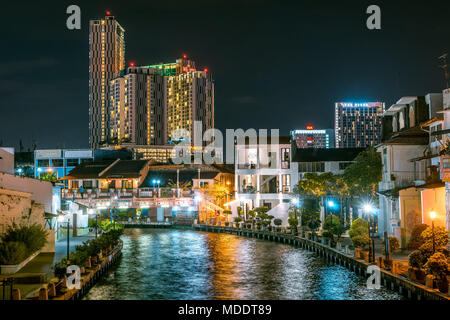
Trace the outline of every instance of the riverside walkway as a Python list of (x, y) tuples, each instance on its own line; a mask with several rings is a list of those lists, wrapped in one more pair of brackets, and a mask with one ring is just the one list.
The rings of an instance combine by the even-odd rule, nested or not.
[[(13, 275), (0, 275), (0, 280), (13, 277), (15, 281), (13, 288), (20, 289), (23, 298), (34, 295), (41, 287), (43, 283), (47, 283), (49, 279), (54, 278), (53, 268), (54, 264), (62, 259), (67, 253), (67, 239), (61, 239), (55, 242), (55, 253), (41, 253), (38, 255), (21, 269)], [(73, 252), (77, 246), (88, 240), (93, 239), (96, 235), (82, 235), (84, 236), (70, 237), (69, 246), (69, 251)], [(5, 297), (3, 297), (3, 290), (0, 290), (0, 300), (9, 299), (9, 292), (5, 292)]]

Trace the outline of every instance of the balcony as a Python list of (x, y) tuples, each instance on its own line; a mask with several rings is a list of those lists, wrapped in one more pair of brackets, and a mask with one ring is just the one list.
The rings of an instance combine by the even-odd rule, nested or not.
[(190, 190), (185, 190), (170, 188), (143, 188), (129, 189), (125, 188), (119, 189), (107, 189), (94, 188), (90, 189), (85, 189), (83, 193), (78, 189), (62, 189), (62, 199), (69, 200), (94, 200), (109, 199), (116, 196), (122, 199), (134, 199), (165, 198), (167, 199), (192, 197), (194, 193)]

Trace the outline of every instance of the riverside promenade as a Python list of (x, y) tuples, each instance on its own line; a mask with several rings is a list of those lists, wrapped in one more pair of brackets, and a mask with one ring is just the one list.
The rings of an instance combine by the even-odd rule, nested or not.
[[(0, 275), (0, 281), (9, 278), (14, 278), (14, 283), (13, 288), (20, 290), (23, 299), (34, 296), (38, 292), (42, 285), (46, 284), (51, 279), (55, 277), (53, 270), (54, 264), (62, 259), (67, 253), (67, 239), (61, 239), (55, 242), (55, 253), (41, 253), (38, 255), (21, 269), (13, 275)], [(69, 246), (69, 251), (73, 252), (77, 246), (88, 240), (93, 239), (96, 235), (82, 235), (84, 236), (70, 237)], [(9, 287), (5, 292), (5, 297), (3, 297), (3, 290), (0, 290), (0, 300), (6, 299), (10, 299)]]
[[(359, 276), (367, 279), (370, 275), (366, 272), (371, 265), (364, 259), (355, 257), (355, 251), (348, 248), (333, 248), (324, 243), (313, 240), (310, 233), (307, 237), (301, 236), (296, 236), (288, 233), (249, 229), (221, 226), (217, 226), (201, 224), (193, 224), (193, 230), (200, 231), (222, 233), (226, 233), (278, 242), (295, 246), (314, 252), (328, 261), (345, 267), (354, 272)], [(402, 295), (411, 300), (439, 300), (450, 301), (450, 296), (416, 282), (412, 281), (406, 277), (396, 273), (396, 265), (399, 261), (394, 260), (392, 271), (380, 268), (381, 285)]]

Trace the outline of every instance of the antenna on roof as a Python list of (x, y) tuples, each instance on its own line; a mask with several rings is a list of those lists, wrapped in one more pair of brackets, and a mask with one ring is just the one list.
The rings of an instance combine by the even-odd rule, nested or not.
[(437, 58), (443, 61), (442, 62), (443, 64), (439, 66), (439, 67), (443, 69), (446, 83), (446, 89), (450, 88), (449, 87), (449, 74), (447, 68), (448, 67), (447, 63), (447, 59), (448, 53), (445, 53), (439, 57)]

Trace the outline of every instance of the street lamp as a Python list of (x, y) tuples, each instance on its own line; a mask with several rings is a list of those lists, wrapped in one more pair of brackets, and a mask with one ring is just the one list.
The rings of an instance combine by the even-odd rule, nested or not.
[[(369, 242), (369, 262), (374, 262), (375, 260), (375, 253), (374, 234), (375, 229), (374, 224), (375, 221), (374, 216), (372, 220), (371, 219), (371, 214), (375, 215), (375, 209), (370, 203), (366, 203), (362, 206), (364, 211), (368, 216), (368, 227), (369, 237), (371, 238)], [(373, 224), (372, 226), (370, 225)], [(371, 231), (372, 228), (372, 233)]]
[(299, 224), (298, 217), (298, 211), (300, 204), (300, 202), (298, 198), (295, 198), (291, 200), (291, 202), (295, 207), (294, 213), (295, 219), (296, 221), (297, 219), (297, 228), (295, 228), (295, 234), (299, 233), (298, 232), (298, 228), (297, 230)]
[(67, 262), (68, 266), (70, 263), (69, 259), (70, 251), (70, 217), (69, 219), (68, 217), (66, 222), (64, 222), (64, 216), (62, 215), (61, 214), (58, 218), (58, 222), (62, 224), (63, 223), (67, 223)]
[(433, 251), (433, 255), (435, 252), (435, 238), (434, 223), (434, 219), (435, 219), (437, 214), (436, 213), (433, 209), (431, 212), (430, 210), (430, 217), (432, 221), (432, 239)]
[(91, 215), (95, 214), (95, 238), (97, 238), (98, 219), (96, 218), (98, 218), (98, 214), (96, 213), (94, 209), (90, 208), (88, 210), (88, 214)]

